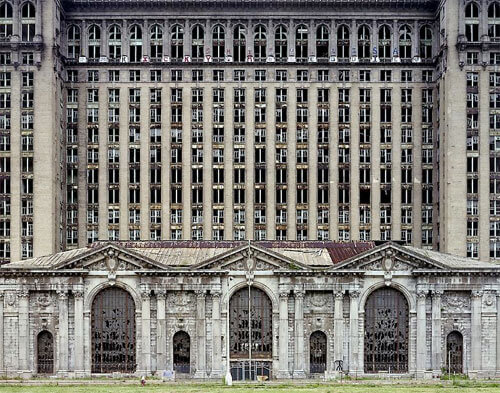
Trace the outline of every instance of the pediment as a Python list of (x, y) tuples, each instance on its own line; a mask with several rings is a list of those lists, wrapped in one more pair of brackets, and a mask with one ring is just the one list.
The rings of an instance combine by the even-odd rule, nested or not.
[(219, 270), (242, 271), (248, 272), (261, 271), (290, 270), (305, 270), (310, 268), (283, 255), (266, 248), (257, 246), (251, 244), (249, 245), (241, 246), (209, 259), (193, 267), (194, 270)]
[(386, 243), (386, 244), (367, 251), (349, 259), (335, 266), (332, 270), (353, 270), (371, 272), (369, 271), (392, 272), (399, 272), (412, 271), (421, 269), (440, 270), (448, 268), (438, 262), (412, 253), (403, 247), (393, 243)]
[(119, 271), (163, 270), (167, 269), (167, 267), (159, 264), (142, 255), (128, 249), (112, 244), (105, 244), (105, 245), (97, 247), (75, 257), (55, 267), (56, 270), (72, 270), (101, 271), (111, 273), (115, 273)]

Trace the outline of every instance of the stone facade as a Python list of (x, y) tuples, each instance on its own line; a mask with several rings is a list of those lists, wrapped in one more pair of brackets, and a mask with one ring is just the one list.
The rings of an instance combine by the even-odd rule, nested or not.
[[(392, 288), (404, 298), (408, 309), (403, 317), (407, 334), (403, 343), (408, 350), (400, 373), (420, 377), (439, 376), (447, 367), (450, 354), (449, 334), (457, 331), (462, 338), (460, 371), (472, 377), (492, 377), (500, 374), (500, 268), (489, 263), (388, 243), (382, 245), (347, 243), (265, 243), (225, 242), (200, 244), (189, 242), (129, 243), (99, 243), (91, 247), (5, 265), (0, 271), (0, 356), (0, 371), (9, 376), (30, 376), (45, 371), (40, 368), (50, 350), (40, 347), (41, 332), (49, 332), (52, 338), (53, 356), (46, 372), (61, 376), (80, 377), (95, 374), (95, 318), (101, 318), (94, 310), (97, 295), (110, 288), (123, 289), (133, 300), (129, 310), (135, 317), (135, 334), (130, 338), (135, 352), (131, 373), (148, 375), (176, 369), (174, 335), (180, 331), (189, 334), (190, 344), (183, 371), (193, 378), (219, 378), (227, 373), (228, 358), (235, 374), (237, 359), (228, 340), (236, 326), (228, 323), (228, 312), (233, 313), (231, 300), (243, 288), (254, 288), (261, 291), (268, 300), (272, 339), (268, 357), (253, 360), (268, 363), (270, 378), (299, 378), (323, 375), (334, 378), (340, 371), (359, 376), (367, 374), (365, 335), (370, 323), (367, 305), (371, 294), (382, 288)], [(311, 335), (320, 331), (326, 338), (323, 368), (319, 374), (314, 372)]]

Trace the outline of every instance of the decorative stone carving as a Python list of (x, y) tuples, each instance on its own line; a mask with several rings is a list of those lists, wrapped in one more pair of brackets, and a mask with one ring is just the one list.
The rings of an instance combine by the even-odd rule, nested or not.
[(332, 297), (331, 293), (313, 291), (315, 292), (307, 292), (305, 296), (305, 303), (306, 309), (311, 309), (316, 311), (321, 310), (328, 310), (328, 309), (332, 310)]
[(49, 294), (45, 292), (39, 294), (38, 295), (36, 299), (36, 304), (41, 308), (46, 308), (48, 307), (52, 304), (52, 300)]
[(471, 308), (471, 298), (467, 292), (453, 291), (448, 291), (444, 293), (442, 301), (443, 310), (448, 313), (459, 313), (470, 312)]
[(427, 290), (418, 290), (417, 293), (417, 298), (422, 299), (426, 299), (428, 292)]
[(184, 292), (176, 291), (170, 292), (170, 290), (167, 294), (167, 313), (194, 313), (196, 304), (194, 298), (194, 294), (191, 292)]
[(16, 305), (16, 303), (17, 297), (15, 292), (8, 292), (5, 297), (6, 305), (12, 307)]
[(64, 300), (68, 298), (68, 292), (65, 290), (59, 290), (57, 291), (57, 295), (59, 299), (60, 300)]

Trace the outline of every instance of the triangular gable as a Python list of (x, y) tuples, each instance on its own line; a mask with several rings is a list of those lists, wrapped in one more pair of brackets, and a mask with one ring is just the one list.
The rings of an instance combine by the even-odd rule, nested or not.
[(408, 250), (404, 247), (392, 242), (388, 242), (350, 258), (334, 266), (331, 270), (363, 270), (368, 271), (372, 270), (389, 271), (398, 271), (423, 269), (442, 270), (447, 270), (449, 267), (432, 259), (424, 257)]
[(76, 269), (105, 271), (134, 270), (167, 270), (168, 267), (158, 263), (136, 252), (112, 243), (105, 243), (101, 246), (92, 248), (85, 252), (58, 265), (53, 266), (54, 269), (59, 270)]
[(250, 243), (235, 248), (218, 255), (190, 268), (194, 270), (227, 270), (250, 271), (299, 270), (310, 270), (310, 267), (289, 258), (281, 254), (264, 247), (260, 247), (254, 244)]

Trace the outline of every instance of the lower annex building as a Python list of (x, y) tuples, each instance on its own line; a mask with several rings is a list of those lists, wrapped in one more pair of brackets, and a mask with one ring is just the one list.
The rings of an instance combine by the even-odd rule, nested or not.
[(142, 375), (175, 371), (177, 376), (220, 379), (229, 368), (234, 380), (254, 380), (259, 374), (274, 378), (334, 377), (342, 370), (350, 375), (389, 373), (427, 378), (440, 376), (442, 372), (465, 373), (472, 377), (500, 376), (500, 267), (494, 264), (393, 243), (271, 242), (181, 242), (97, 242), (90, 247), (12, 263), (0, 268), (0, 371), (8, 376), (53, 374), (74, 377), (116, 373)]

